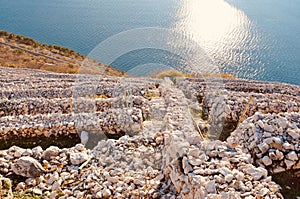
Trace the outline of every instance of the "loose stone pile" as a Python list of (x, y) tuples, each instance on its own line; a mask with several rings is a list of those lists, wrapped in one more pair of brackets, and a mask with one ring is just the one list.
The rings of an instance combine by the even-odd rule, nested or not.
[(246, 154), (242, 151), (241, 147), (231, 148), (225, 143), (220, 141), (214, 141), (210, 142), (204, 141), (196, 145), (182, 147), (179, 152), (179, 154), (174, 154), (174, 148), (171, 148), (166, 155), (168, 166), (165, 172), (174, 186), (177, 193), (179, 193), (182, 198), (261, 198), (282, 198), (282, 196), (279, 192), (279, 186), (271, 180), (266, 169), (259, 167), (252, 166), (252, 160), (251, 156)]
[(236, 131), (234, 131), (229, 139), (236, 139), (243, 147), (247, 153), (253, 154), (256, 163), (262, 167), (267, 168), (274, 173), (277, 173), (292, 169), (300, 169), (300, 113), (263, 114), (258, 112), (253, 116), (246, 120), (240, 125)]
[[(164, 134), (156, 134), (152, 137), (131, 137), (125, 136), (118, 140), (101, 141), (96, 148), (91, 151), (86, 149), (83, 145), (79, 144), (69, 149), (60, 149), (56, 147), (50, 147), (43, 151), (40, 147), (29, 149), (24, 149), (17, 147), (13, 147), (0, 154), (3, 167), (0, 172), (8, 175), (12, 172), (27, 178), (24, 182), (19, 182), (14, 189), (21, 195), (24, 191), (52, 198), (151, 198), (230, 198), (234, 197), (251, 198), (259, 197), (270, 198), (283, 198), (279, 192), (279, 186), (273, 182), (264, 168), (253, 166), (251, 157), (242, 152), (241, 148), (231, 149), (226, 143), (219, 141), (208, 142), (203, 141), (195, 145), (190, 145), (186, 143), (180, 143), (167, 145), (165, 141), (171, 134), (164, 138)], [(164, 153), (165, 146), (169, 149)]]
[[(12, 198), (12, 190), (16, 196), (29, 193), (49, 198), (182, 198), (283, 198), (280, 192), (280, 186), (273, 182), (270, 173), (277, 173), (292, 169), (297, 171), (300, 167), (299, 158), (300, 116), (299, 105), (300, 87), (283, 84), (241, 80), (223, 80), (212, 78), (177, 79), (174, 81), (168, 80), (103, 77), (95, 87), (90, 77), (49, 73), (42, 71), (0, 68), (0, 140), (7, 140), (17, 137), (23, 138), (28, 137), (68, 135), (86, 136), (87, 149), (82, 143), (70, 148), (60, 148), (53, 146), (43, 149), (39, 145), (31, 149), (26, 149), (14, 146), (0, 152), (0, 189), (0, 197)], [(205, 132), (210, 139), (218, 138), (228, 123), (234, 123), (231, 135), (226, 141), (210, 141), (202, 136)], [(14, 176), (23, 176), (21, 180)], [(106, 137), (120, 138), (115, 140)]]

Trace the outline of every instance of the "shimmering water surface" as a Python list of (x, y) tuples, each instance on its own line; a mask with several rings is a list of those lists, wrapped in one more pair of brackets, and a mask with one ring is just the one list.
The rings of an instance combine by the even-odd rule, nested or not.
[[(244, 78), (286, 82), (300, 85), (300, 26), (300, 5), (298, 1), (292, 0), (281, 1), (277, 0), (255, 0), (251, 1), (241, 0), (129, 0), (67, 0), (63, 1), (57, 0), (33, 0), (29, 1), (21, 0), (0, 0), (0, 29), (28, 36), (42, 42), (58, 44), (74, 49), (84, 54), (88, 55), (98, 44), (116, 34), (133, 29), (147, 27), (167, 28), (184, 35), (193, 41), (206, 52), (205, 57), (211, 59), (221, 72), (228, 72)], [(158, 53), (165, 51), (145, 48), (138, 51), (129, 52), (121, 56), (114, 62), (114, 66), (127, 70), (129, 66), (134, 65), (153, 66), (156, 62), (159, 67), (165, 65), (172, 66), (182, 62), (164, 60), (166, 55), (162, 56)], [(169, 42), (176, 47), (178, 43), (186, 42), (182, 39), (171, 38)]]

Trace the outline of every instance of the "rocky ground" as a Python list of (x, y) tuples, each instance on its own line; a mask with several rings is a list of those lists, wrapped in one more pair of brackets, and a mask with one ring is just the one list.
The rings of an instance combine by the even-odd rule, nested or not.
[[(161, 198), (293, 198), (300, 197), (299, 188), (300, 182), (296, 176), (300, 174), (300, 86), (236, 79), (229, 80), (210, 77), (204, 78), (178, 78), (168, 79), (100, 77), (91, 76), (58, 74), (26, 69), (16, 69), (0, 68), (0, 198)], [(288, 181), (273, 181), (272, 176), (285, 174), (290, 173)]]

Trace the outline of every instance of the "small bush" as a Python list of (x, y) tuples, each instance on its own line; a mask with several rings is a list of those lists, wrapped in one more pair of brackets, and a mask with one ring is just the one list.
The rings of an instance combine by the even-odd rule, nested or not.
[(15, 68), (17, 67), (13, 64), (9, 64), (8, 67), (11, 68)]
[(24, 50), (20, 49), (16, 49), (12, 52), (15, 54), (23, 54), (24, 52)]
[(167, 71), (163, 71), (157, 74), (154, 74), (154, 77), (162, 79), (166, 77), (170, 78), (173, 81), (175, 81), (176, 77), (185, 77), (187, 76), (183, 73), (176, 70), (165, 70)]
[(0, 31), (0, 36), (5, 37), (6, 37), (10, 34), (8, 32), (1, 30)]

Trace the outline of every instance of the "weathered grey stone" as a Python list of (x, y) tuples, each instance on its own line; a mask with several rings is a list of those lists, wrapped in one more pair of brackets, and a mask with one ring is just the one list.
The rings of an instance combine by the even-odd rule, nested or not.
[(268, 166), (272, 164), (272, 160), (267, 156), (264, 156), (262, 159), (263, 164), (266, 166)]
[(283, 144), (281, 139), (278, 137), (273, 137), (273, 141), (270, 145), (270, 147), (277, 149), (282, 149), (283, 148), (282, 144)]
[(287, 142), (286, 142), (284, 143), (283, 144), (283, 148), (286, 150), (293, 150), (294, 146), (293, 148), (293, 145)]
[(56, 181), (59, 179), (59, 175), (58, 172), (54, 172), (50, 177), (47, 182), (50, 186), (51, 185)]
[(299, 132), (298, 134), (295, 130), (289, 130), (287, 133), (295, 140), (299, 140), (300, 136)]
[(98, 199), (99, 197), (99, 199), (102, 198), (102, 192), (100, 191), (96, 193), (95, 197)]
[(216, 189), (215, 182), (216, 181), (212, 180), (208, 182), (207, 183), (205, 186), (206, 191), (209, 193), (216, 193)]
[(42, 155), (42, 159), (43, 158), (47, 160), (50, 160), (52, 156), (53, 157), (58, 156), (58, 155), (60, 151), (60, 149), (56, 146), (51, 146), (45, 150)]
[(190, 148), (188, 152), (188, 155), (192, 156), (197, 157), (199, 156), (201, 151), (200, 152), (199, 148)]
[(282, 167), (279, 166), (275, 168), (274, 167), (273, 172), (275, 174), (280, 173), (285, 171), (286, 170)]
[(89, 157), (86, 153), (82, 153), (74, 152), (75, 153), (71, 153), (70, 156), (70, 160), (72, 165), (78, 165), (88, 160), (89, 158)]
[(269, 124), (265, 124), (264, 126), (264, 130), (272, 133), (273, 131), (274, 133), (274, 128), (270, 125)]
[(260, 193), (261, 196), (264, 196), (268, 194), (269, 193), (269, 189), (265, 188), (262, 188), (259, 193)]
[(192, 159), (188, 160), (190, 164), (194, 166), (198, 166), (202, 164), (203, 162), (203, 160), (196, 158), (198, 159)]
[(233, 180), (234, 176), (232, 174), (228, 174), (225, 176), (225, 180), (228, 184), (229, 183)]
[[(286, 169), (284, 158), (291, 161), (287, 154), (293, 151), (298, 155), (300, 147), (292, 136), (287, 133), (290, 129), (299, 134), (297, 123), (298, 113), (292, 113), (299, 107), (298, 98), (299, 88), (287, 89), (286, 85), (281, 85), (270, 83), (266, 85), (256, 82), (250, 85), (241, 79), (224, 81), (229, 90), (224, 97), (218, 97), (215, 91), (209, 94), (207, 87), (216, 87), (216, 80), (200, 82), (196, 78), (195, 88), (188, 83), (184, 87), (183, 92), (166, 77), (166, 82), (159, 86), (146, 84), (141, 87), (135, 84), (136, 79), (130, 79), (134, 89), (126, 87), (128, 82), (121, 81), (122, 92), (120, 98), (113, 93), (114, 83), (110, 84), (106, 82), (109, 78), (103, 77), (106, 83), (97, 87), (97, 93), (114, 98), (110, 99), (96, 99), (96, 107), (102, 110), (98, 112), (100, 127), (110, 134), (117, 134), (122, 131), (130, 133), (134, 131), (141, 131), (144, 124), (141, 118), (146, 119), (147, 115), (152, 116), (150, 107), (158, 106), (159, 118), (165, 118), (162, 125), (154, 130), (149, 128), (143, 133), (113, 141), (102, 140), (98, 147), (90, 152), (81, 145), (77, 145), (69, 149), (62, 149), (58, 155), (46, 155), (41, 158), (41, 149), (37, 152), (26, 150), (26, 155), (43, 160), (43, 165), (50, 172), (35, 179), (27, 179), (25, 184), (20, 184), (20, 191), (37, 186), (43, 192), (43, 196), (54, 199), (60, 197), (61, 192), (66, 195), (60, 198), (147, 198), (182, 199), (223, 198), (280, 198), (279, 189), (274, 188), (276, 184), (267, 176), (266, 171), (252, 166), (253, 158), (260, 158), (255, 163), (268, 165), (268, 169), (282, 165), (282, 169)], [(89, 126), (98, 126), (88, 114), (82, 114), (84, 128), (73, 128), (80, 122), (68, 112), (73, 108), (81, 108), (73, 106), (76, 99), (69, 100), (73, 93), (68, 91), (65, 99), (57, 95), (45, 104), (39, 105), (40, 99), (33, 99), (40, 94), (41, 86), (48, 86), (48, 83), (36, 87), (35, 83), (30, 84), (31, 79), (42, 78), (35, 82), (39, 82), (49, 75), (52, 81), (55, 74), (40, 74), (35, 71), (32, 75), (37, 78), (31, 78), (24, 80), (31, 85), (35, 85), (35, 90), (26, 85), (13, 85), (3, 74), (2, 88), (0, 95), (5, 96), (8, 82), (14, 97), (22, 97), (21, 93), (29, 92), (29, 96), (25, 96), (27, 101), (20, 103), (20, 116), (12, 117), (1, 117), (4, 113), (0, 111), (0, 137), (7, 133), (25, 136), (43, 134), (47, 136), (63, 134), (77, 133), (77, 129), (85, 129), (89, 130)], [(236, 122), (240, 125), (233, 136), (239, 140), (238, 146), (234, 139), (229, 138), (229, 143), (218, 141), (207, 141), (201, 142), (199, 135), (190, 119), (185, 115), (191, 102), (184, 97), (186, 88), (190, 88), (187, 96), (201, 99), (195, 106), (204, 108), (203, 113), (208, 113), (208, 120), (199, 122), (205, 124), (203, 130), (222, 127), (220, 120), (224, 119), (228, 122)], [(0, 172), (10, 173), (15, 159), (24, 155), (14, 151), (8, 154), (0, 153)], [(130, 111), (106, 111), (112, 104), (121, 109), (125, 106), (135, 106)], [(76, 77), (61, 74), (67, 81), (54, 81), (64, 84), (72, 85)], [(148, 93), (155, 93), (160, 101), (149, 100), (144, 97)], [(89, 108), (90, 103), (87, 99), (83, 99), (80, 104), (82, 110)], [(90, 83), (85, 80), (79, 87), (84, 92)], [(123, 96), (126, 89), (132, 89), (132, 96)], [(21, 115), (27, 107), (34, 115)], [(160, 131), (161, 136), (153, 138), (152, 133)], [(45, 96), (52, 97), (52, 87), (56, 85), (51, 83), (51, 92)], [(135, 100), (136, 95), (142, 94), (140, 101)], [(45, 122), (39, 126), (32, 120)], [(249, 174), (245, 171), (251, 168), (255, 170)], [(133, 110), (136, 106), (140, 114), (136, 114)], [(294, 164), (291, 168), (297, 168), (299, 161)], [(120, 82), (117, 77), (110, 82)], [(12, 74), (17, 76), (12, 78), (19, 78), (15, 70)], [(275, 137), (280, 138), (280, 143), (273, 139)], [(294, 154), (289, 154), (290, 158), (295, 159)], [(151, 104), (147, 108), (144, 101)], [(82, 157), (78, 151), (89, 158)], [(124, 98), (129, 103), (124, 105)], [(254, 117), (246, 118), (255, 113)], [(65, 86), (60, 91), (65, 92)], [(253, 101), (248, 99), (253, 95)], [(252, 91), (254, 84), (257, 88)], [(85, 78), (90, 81), (91, 76)], [(104, 196), (104, 191), (109, 193)], [(177, 85), (180, 79), (176, 79)], [(275, 114), (264, 114), (270, 112)]]
[(264, 124), (262, 120), (258, 120), (257, 122), (258, 126), (262, 129), (264, 129), (265, 125), (264, 127)]
[(84, 145), (86, 145), (89, 139), (89, 133), (86, 131), (82, 131), (80, 135), (81, 143)]
[(296, 151), (290, 151), (286, 156), (286, 158), (293, 161), (297, 161), (298, 159), (298, 157), (296, 153), (294, 152)]
[(54, 182), (51, 188), (52, 191), (54, 191), (58, 190), (62, 183), (62, 179), (58, 179), (58, 180)]
[(264, 174), (260, 169), (256, 168), (250, 168), (246, 170), (246, 173), (250, 175), (253, 179), (257, 181), (258, 180), (262, 178)]
[(46, 172), (46, 171), (38, 161), (30, 157), (22, 157), (18, 159), (16, 163), (12, 165), (12, 169), (15, 174), (20, 175), (26, 177), (33, 178), (37, 177)]
[(193, 170), (192, 166), (190, 165), (188, 159), (185, 157), (184, 156), (182, 160), (182, 164), (184, 171), (184, 173), (187, 174)]
[(287, 169), (291, 169), (291, 168), (295, 163), (296, 162), (291, 160), (285, 159), (284, 162), (287, 168)]
[(267, 143), (263, 142), (264, 143), (261, 143), (257, 145), (260, 150), (262, 153), (262, 154), (266, 153), (269, 149), (269, 145)]
[(282, 160), (284, 158), (284, 154), (279, 150), (278, 149), (275, 151), (276, 157), (277, 160)]
[(33, 188), (31, 192), (37, 195), (42, 195), (43, 193), (41, 189), (37, 188)]

